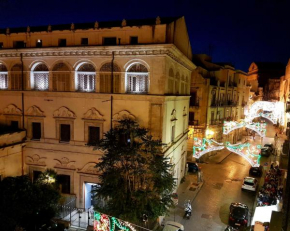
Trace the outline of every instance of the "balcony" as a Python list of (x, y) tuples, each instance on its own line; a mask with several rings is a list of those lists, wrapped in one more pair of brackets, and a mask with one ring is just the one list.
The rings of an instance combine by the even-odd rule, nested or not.
[(196, 126), (198, 126), (198, 122), (200, 121), (197, 120), (191, 120), (193, 121), (189, 121), (189, 125)]

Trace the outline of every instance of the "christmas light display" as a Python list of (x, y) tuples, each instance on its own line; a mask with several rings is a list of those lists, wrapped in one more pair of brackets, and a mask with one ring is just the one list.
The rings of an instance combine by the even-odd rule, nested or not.
[(285, 111), (283, 102), (274, 102), (262, 101), (258, 101), (254, 103), (253, 103), (250, 109), (246, 119), (248, 121), (252, 121), (253, 119), (261, 116), (266, 118), (270, 120), (275, 124), (279, 123), (278, 122), (282, 125), (284, 125), (284, 111)]
[(239, 122), (235, 121), (224, 121), (223, 132), (223, 134), (227, 135), (228, 134), (232, 131), (236, 129), (242, 128), (245, 127), (255, 131), (256, 132), (262, 137), (264, 137), (266, 133), (266, 123), (255, 123), (248, 121), (243, 121)]
[(128, 231), (136, 231), (136, 230), (129, 222), (123, 221), (114, 217), (111, 217), (105, 214), (100, 213), (95, 211), (94, 214), (94, 231), (115, 231), (119, 230)]
[(253, 166), (259, 166), (260, 162), (260, 156), (261, 146), (259, 145), (253, 145), (249, 143), (237, 144), (232, 145), (228, 142), (224, 143), (226, 144), (216, 142), (212, 139), (200, 138), (194, 138), (193, 153), (193, 157), (197, 159), (198, 159), (203, 155), (209, 152), (219, 150), (226, 148), (230, 151), (235, 153), (241, 156), (245, 159)]
[(207, 153), (212, 151), (221, 150), (224, 148), (223, 143), (219, 143), (215, 141), (212, 139), (200, 138), (196, 138), (195, 136), (193, 144), (193, 157), (197, 158), (197, 159), (203, 155)]
[(230, 151), (235, 153), (241, 156), (245, 159), (254, 167), (259, 166), (260, 164), (260, 158), (261, 158), (260, 154), (261, 150), (261, 146), (259, 145), (252, 145), (249, 143), (237, 144), (233, 145), (228, 142), (226, 142), (226, 148)]

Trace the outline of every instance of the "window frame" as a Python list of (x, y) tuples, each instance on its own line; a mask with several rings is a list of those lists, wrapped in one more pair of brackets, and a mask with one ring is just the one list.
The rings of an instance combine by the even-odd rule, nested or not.
[[(55, 120), (56, 128), (56, 139), (57, 139), (59, 143), (64, 143), (62, 144), (70, 143), (74, 141), (74, 119), (76, 118), (57, 118), (56, 116)], [(61, 124), (65, 124), (70, 125), (70, 141), (66, 142), (60, 140), (61, 137), (60, 136), (61, 132), (60, 127)]]

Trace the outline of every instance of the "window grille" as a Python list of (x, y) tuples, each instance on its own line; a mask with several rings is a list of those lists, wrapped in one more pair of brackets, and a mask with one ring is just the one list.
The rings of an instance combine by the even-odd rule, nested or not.
[(34, 89), (37, 90), (48, 90), (49, 82), (49, 76), (48, 69), (46, 65), (41, 63), (36, 66), (33, 71), (34, 85)]
[(95, 72), (95, 68), (90, 64), (86, 64), (88, 63), (84, 64), (78, 69), (77, 74), (77, 89), (81, 91), (94, 91), (95, 89), (95, 76), (96, 76)]
[(34, 73), (34, 78), (35, 90), (47, 90), (48, 88), (49, 83), (48, 78), (49, 74), (47, 73)]
[(7, 89), (8, 87), (8, 72), (6, 66), (2, 64), (0, 64), (0, 89)]
[(127, 76), (127, 91), (137, 93), (137, 92), (144, 93), (148, 92), (148, 71), (147, 69), (144, 65), (140, 64), (135, 64), (129, 68)]

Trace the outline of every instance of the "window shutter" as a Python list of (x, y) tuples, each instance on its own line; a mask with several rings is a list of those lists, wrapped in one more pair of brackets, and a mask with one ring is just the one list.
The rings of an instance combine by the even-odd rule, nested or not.
[(120, 91), (119, 92), (120, 86), (120, 75), (118, 74), (117, 73), (114, 77), (114, 93), (119, 93)]
[(60, 141), (69, 142), (70, 140), (70, 125), (68, 124), (61, 124), (60, 127)]

